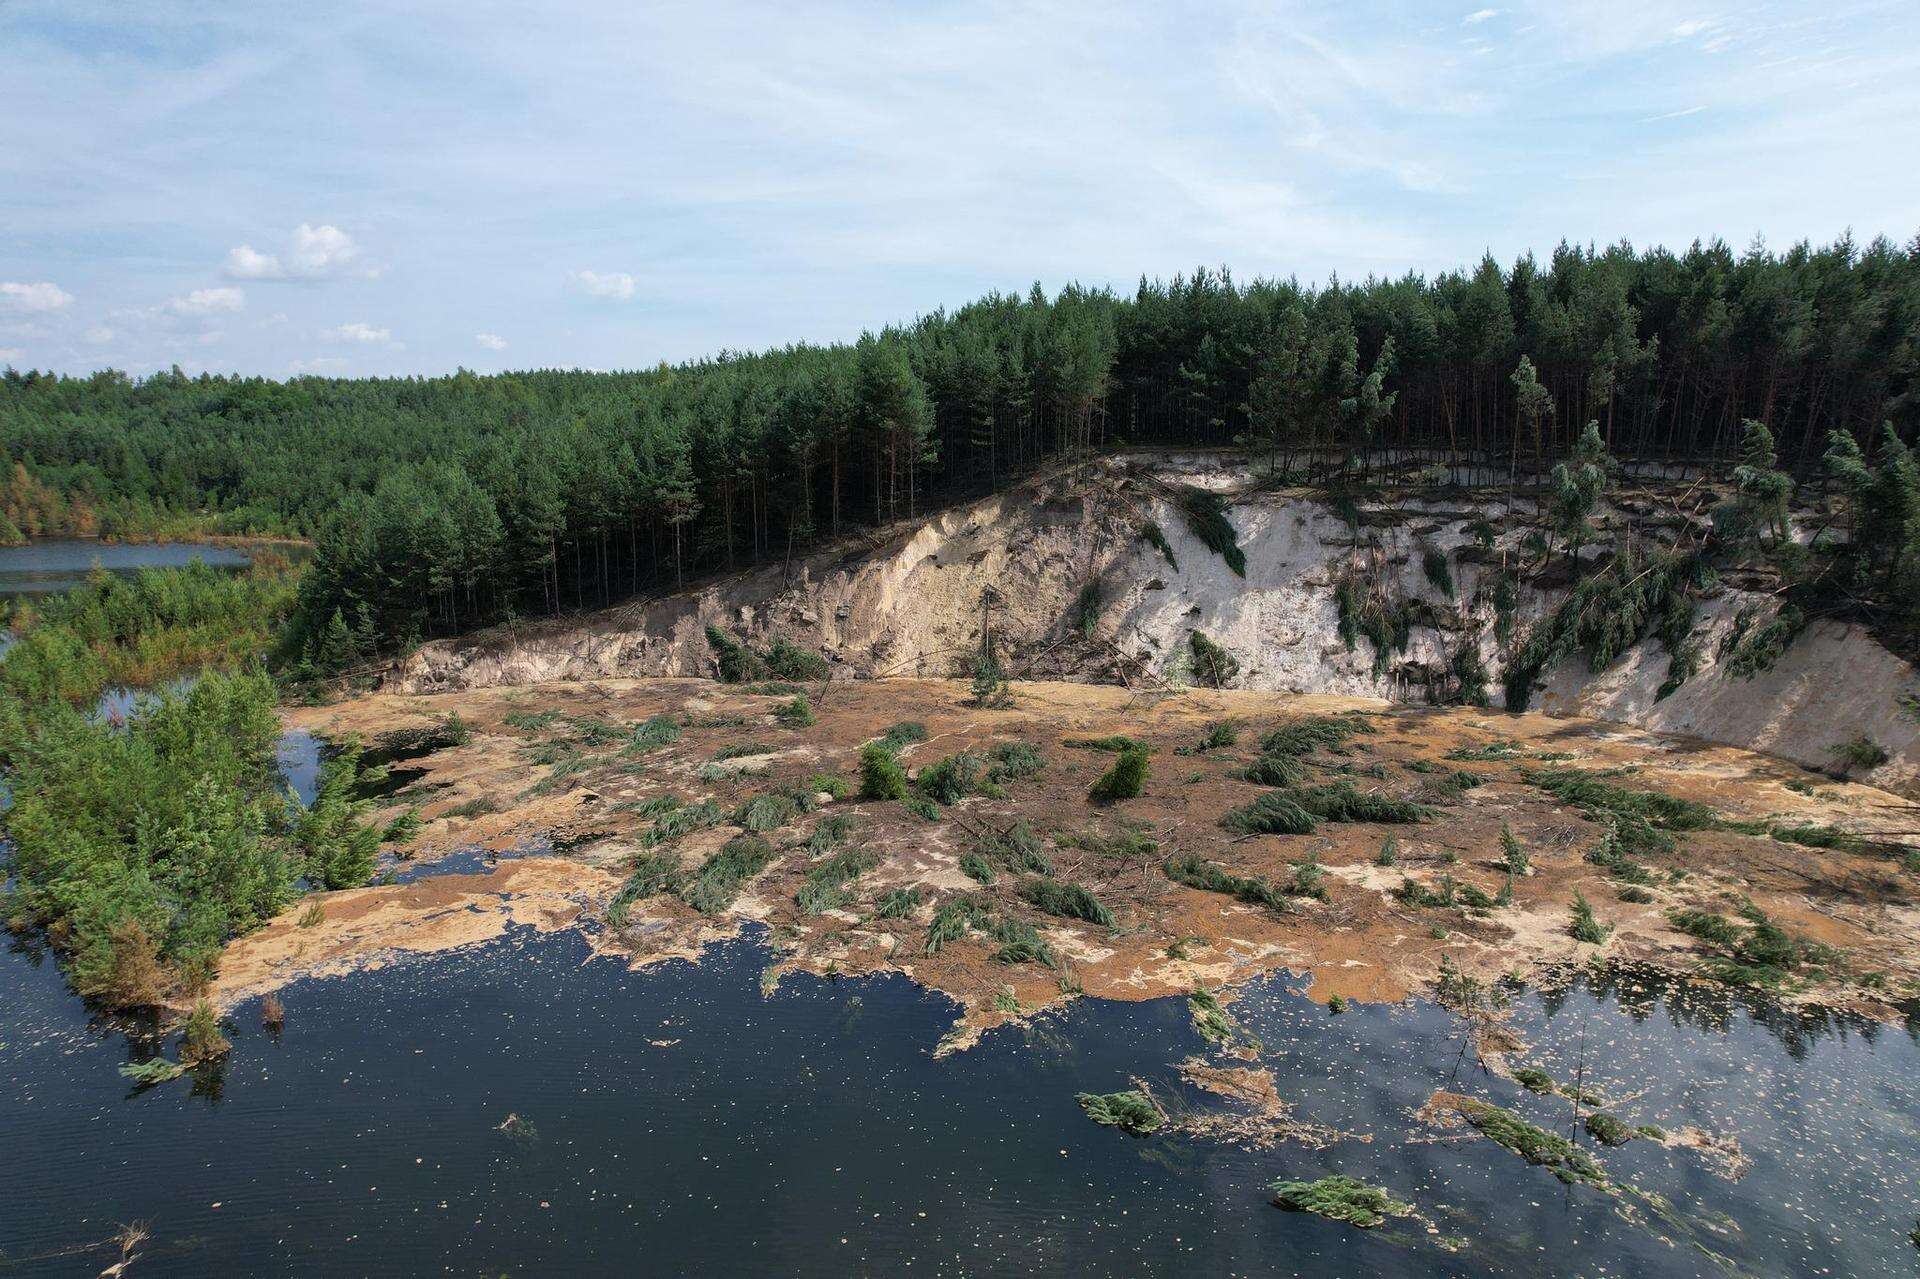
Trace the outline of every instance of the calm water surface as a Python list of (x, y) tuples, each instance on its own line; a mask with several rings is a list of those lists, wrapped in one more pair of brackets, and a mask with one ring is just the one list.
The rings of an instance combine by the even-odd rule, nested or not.
[[(1172, 1063), (1200, 1049), (1182, 1001), (1076, 1004), (1031, 1029), (1001, 1029), (969, 1053), (933, 1058), (953, 1006), (902, 978), (790, 979), (768, 998), (758, 988), (768, 952), (751, 938), (719, 947), (703, 962), (630, 972), (572, 935), (526, 937), (288, 989), (286, 1030), (268, 1035), (250, 1005), (237, 1010), (224, 1070), (132, 1093), (116, 1067), (153, 1049), (85, 1016), (50, 963), (15, 949), (0, 969), (0, 1274), (94, 1275), (118, 1253), (85, 1247), (137, 1218), (154, 1231), (133, 1275), (980, 1274), (1537, 1275), (1905, 1275), (1917, 1269), (1910, 1229), (1920, 1180), (1920, 1051), (1910, 1030), (1802, 1020), (1644, 985), (1519, 994), (1515, 1019), (1550, 1069), (1570, 1077), (1577, 1057), (1628, 1119), (1736, 1132), (1754, 1165), (1737, 1184), (1711, 1174), (1695, 1155), (1638, 1142), (1604, 1156), (1614, 1176), (1671, 1201), (1669, 1210), (1562, 1184), (1486, 1141), (1436, 1140), (1410, 1117), (1434, 1087), (1456, 1085), (1565, 1131), (1567, 1110), (1461, 1065), (1455, 1021), (1433, 1006), (1365, 1007), (1334, 1018), (1279, 979), (1253, 985), (1235, 1011), (1268, 1045), (1265, 1060), (1302, 1115), (1373, 1140), (1253, 1152), (1176, 1136), (1133, 1139), (1085, 1120), (1073, 1093), (1119, 1089), (1136, 1076), (1181, 1102)], [(1364, 1231), (1269, 1207), (1266, 1182), (1336, 1170), (1374, 1181), (1415, 1202), (1428, 1222)]]
[(83, 583), (96, 562), (109, 572), (129, 573), (148, 567), (181, 567), (197, 557), (211, 566), (239, 569), (251, 562), (247, 552), (229, 546), (204, 543), (168, 543), (148, 544), (108, 543), (87, 539), (53, 539), (12, 547), (0, 547), (0, 598), (66, 592)]

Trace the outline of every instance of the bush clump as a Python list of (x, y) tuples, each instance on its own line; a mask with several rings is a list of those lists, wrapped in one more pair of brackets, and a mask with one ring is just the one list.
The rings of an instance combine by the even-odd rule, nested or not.
[(1110, 910), (1082, 885), (1040, 876), (1023, 881), (1019, 890), (1021, 896), (1038, 909), (1055, 916), (1078, 919), (1108, 928), (1115, 922)]
[(1176, 496), (1178, 506), (1190, 530), (1208, 548), (1221, 556), (1236, 576), (1245, 577), (1245, 555), (1237, 543), (1237, 533), (1227, 516), (1228, 502), (1221, 493), (1189, 485), (1180, 487)]
[(761, 836), (748, 834), (734, 837), (706, 860), (681, 892), (682, 901), (704, 914), (713, 914), (730, 906), (747, 882), (766, 868), (776, 854), (773, 846)]
[(1166, 859), (1162, 869), (1169, 879), (1188, 887), (1229, 896), (1241, 901), (1283, 911), (1288, 908), (1285, 896), (1262, 879), (1237, 876), (1219, 865), (1192, 854), (1182, 854)]
[(895, 752), (882, 742), (872, 742), (863, 747), (860, 756), (860, 798), (864, 800), (892, 800), (905, 799), (909, 792), (908, 778)]
[(1076, 1099), (1088, 1116), (1099, 1124), (1116, 1127), (1132, 1135), (1144, 1135), (1161, 1127), (1166, 1121), (1166, 1115), (1148, 1095), (1136, 1089), (1106, 1094), (1078, 1093)]
[(1218, 689), (1228, 687), (1240, 674), (1240, 663), (1231, 653), (1198, 630), (1193, 630), (1189, 637), (1189, 649), (1195, 681), (1204, 687)]
[(1412, 1205), (1394, 1198), (1385, 1191), (1344, 1175), (1334, 1174), (1314, 1181), (1282, 1180), (1271, 1183), (1270, 1189), (1274, 1191), (1273, 1204), (1283, 1210), (1310, 1212), (1362, 1228), (1379, 1226), (1390, 1216), (1404, 1216), (1413, 1213)]
[(1148, 754), (1143, 750), (1135, 748), (1122, 751), (1113, 764), (1093, 785), (1088, 794), (1095, 803), (1112, 803), (1136, 797), (1140, 794), (1149, 771)]

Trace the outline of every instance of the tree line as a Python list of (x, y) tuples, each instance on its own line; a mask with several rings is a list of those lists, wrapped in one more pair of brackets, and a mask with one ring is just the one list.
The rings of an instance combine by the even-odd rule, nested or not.
[(1141, 283), (1131, 296), (1081, 288), (996, 295), (835, 346), (801, 345), (616, 374), (557, 370), (405, 379), (65, 376), (8, 371), (0, 381), (0, 468), (15, 525), (53, 532), (69, 510), (107, 534), (197, 527), (315, 537), (295, 639), (313, 666), (338, 669), (377, 649), (499, 621), (587, 607), (703, 574), (789, 558), (824, 538), (990, 490), (1050, 459), (1135, 445), (1243, 448), (1262, 463), (1299, 476), (1350, 475), (1384, 452), (1450, 468), (1494, 466), (1543, 477), (1592, 423), (1611, 456), (1688, 462), (1735, 461), (1748, 420), (1768, 426), (1787, 474), (1816, 477), (1835, 431), (1856, 440), (1871, 465), (1893, 441), (1915, 439), (1920, 348), (1920, 242), (1828, 245), (1735, 251), (1719, 241), (1670, 250), (1560, 245), (1548, 259), (1362, 282), (1235, 281), (1224, 269)]

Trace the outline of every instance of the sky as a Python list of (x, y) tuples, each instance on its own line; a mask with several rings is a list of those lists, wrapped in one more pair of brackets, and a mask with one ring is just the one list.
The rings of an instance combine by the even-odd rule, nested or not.
[(831, 342), (997, 291), (1079, 283), (1130, 292), (1138, 280), (1224, 265), (1238, 278), (1427, 274), (1568, 242), (1675, 246), (1717, 236), (1736, 246), (1920, 234), (1920, 3), (1703, 4), (1622, 0), (1514, 3), (953, 3), (408, 3), (244, 4), (0, 0), (0, 367), (336, 376), (551, 367), (628, 368), (802, 341)]

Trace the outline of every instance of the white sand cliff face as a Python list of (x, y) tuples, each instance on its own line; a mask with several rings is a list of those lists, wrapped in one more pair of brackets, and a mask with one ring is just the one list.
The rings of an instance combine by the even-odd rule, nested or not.
[[(1210, 461), (1172, 458), (1094, 462), (797, 562), (734, 575), (703, 587), (586, 616), (424, 646), (390, 676), (388, 687), (419, 693), (587, 678), (710, 674), (713, 660), (703, 632), (711, 622), (754, 638), (778, 634), (827, 656), (841, 674), (870, 678), (949, 675), (978, 644), (985, 600), (997, 643), (1015, 671), (1040, 679), (1185, 679), (1191, 632), (1200, 630), (1240, 660), (1239, 688), (1422, 701), (1464, 646), (1478, 650), (1497, 704), (1504, 657), (1494, 638), (1491, 586), (1503, 556), (1520, 560), (1525, 502), (1508, 519), (1502, 494), (1489, 490), (1363, 507), (1358, 534), (1319, 496), (1297, 491), (1247, 492), (1243, 476)], [(1535, 709), (1589, 716), (1771, 753), (1812, 768), (1831, 766), (1835, 744), (1863, 732), (1887, 752), (1888, 762), (1856, 778), (1910, 794), (1920, 787), (1920, 717), (1906, 707), (1920, 690), (1920, 674), (1856, 626), (1827, 622), (1809, 627), (1770, 669), (1748, 679), (1725, 674), (1718, 649), (1739, 611), (1765, 599), (1724, 585), (1702, 602), (1696, 634), (1701, 669), (1675, 692), (1659, 700), (1670, 657), (1657, 641), (1643, 642), (1597, 673), (1577, 658), (1545, 673)], [(1394, 596), (1430, 604), (1428, 624), (1414, 626), (1407, 651), (1377, 665), (1367, 639), (1349, 648), (1339, 639), (1335, 583), (1349, 570)], [(1247, 561), (1243, 579), (1189, 530), (1166, 485), (1195, 483), (1233, 494), (1228, 513)], [(1522, 587), (1515, 634), (1560, 603), (1561, 589)], [(1430, 545), (1448, 553), (1456, 586), (1450, 599), (1426, 579), (1421, 548)], [(1105, 599), (1090, 637), (1072, 625), (1080, 591), (1098, 578)], [(1642, 501), (1632, 513), (1641, 526), (1675, 527), (1681, 518)], [(1149, 520), (1159, 526), (1175, 562), (1140, 535)], [(1503, 530), (1488, 548), (1472, 535), (1477, 520)]]

